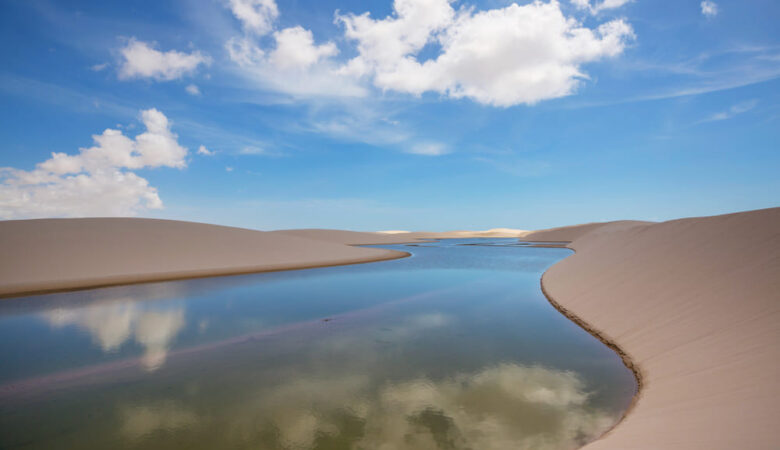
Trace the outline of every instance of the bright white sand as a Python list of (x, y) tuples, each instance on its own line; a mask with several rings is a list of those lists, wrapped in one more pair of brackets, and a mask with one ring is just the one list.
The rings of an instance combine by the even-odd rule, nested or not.
[(543, 275), (543, 287), (552, 300), (627, 353), (640, 370), (642, 387), (634, 408), (618, 426), (601, 439), (585, 447), (589, 450), (673, 449), (780, 449), (780, 286), (780, 208), (713, 217), (685, 219), (661, 223), (617, 222), (565, 228), (529, 234), (525, 239), (546, 241), (571, 240), (576, 254), (561, 261)]

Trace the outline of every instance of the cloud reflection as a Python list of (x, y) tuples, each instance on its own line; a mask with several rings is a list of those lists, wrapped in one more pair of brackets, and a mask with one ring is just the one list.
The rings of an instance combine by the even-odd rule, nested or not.
[(112, 352), (117, 350), (132, 337), (139, 344), (144, 347), (143, 364), (146, 369), (151, 371), (159, 368), (165, 361), (170, 344), (185, 324), (184, 309), (180, 307), (162, 310), (147, 310), (142, 304), (127, 302), (113, 302), (109, 304), (96, 304), (74, 309), (55, 309), (43, 313), (42, 317), (51, 325), (58, 328), (71, 325), (75, 325), (89, 333), (96, 344), (105, 352)]
[(125, 436), (132, 439), (138, 439), (143, 438), (158, 430), (173, 430), (190, 426), (196, 424), (198, 420), (197, 416), (193, 413), (184, 409), (178, 405), (169, 402), (157, 403), (159, 404), (126, 407), (120, 413), (122, 424), (121, 429), (121, 433)]
[[(462, 373), (440, 380), (417, 378), (401, 382), (379, 384), (368, 374), (331, 374), (326, 378), (294, 378), (274, 386), (267, 386), (259, 392), (243, 393), (235, 403), (226, 403), (228, 410), (206, 415), (191, 429), (217, 430), (230, 441), (226, 445), (251, 445), (257, 448), (309, 449), (326, 448), (393, 450), (400, 449), (496, 449), (545, 450), (577, 448), (599, 436), (615, 422), (615, 417), (588, 404), (589, 396), (582, 381), (575, 373), (512, 364), (501, 364), (470, 373)], [(218, 417), (219, 423), (208, 423)]]

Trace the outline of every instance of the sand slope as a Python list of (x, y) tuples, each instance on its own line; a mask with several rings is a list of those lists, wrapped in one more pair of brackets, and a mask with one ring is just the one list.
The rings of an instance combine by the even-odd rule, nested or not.
[(712, 217), (687, 219), (658, 223), (616, 222), (532, 233), (525, 240), (570, 240), (577, 253), (552, 267), (543, 277), (543, 287), (552, 299), (624, 349), (640, 368), (643, 386), (635, 408), (611, 433), (586, 447), (590, 450), (615, 449), (780, 449), (780, 278), (780, 208)]
[(620, 221), (592, 223), (554, 228), (529, 232), (522, 236), (523, 239), (535, 241), (558, 242), (569, 242), (574, 241), (585, 235), (595, 231), (603, 232), (607, 230), (614, 230), (634, 227), (634, 226), (651, 224), (653, 222), (648, 222), (624, 220)]
[(52, 219), (0, 221), (0, 296), (116, 284), (254, 272), (374, 261), (400, 257), (406, 254), (387, 250), (354, 247), (328, 241), (291, 235), (187, 222), (147, 219), (117, 218), (96, 218), (92, 219)]
[(0, 221), (0, 297), (109, 285), (314, 267), (375, 261), (406, 256), (403, 252), (355, 247), (359, 245), (413, 242), (422, 238), (478, 237), (487, 236), (516, 236), (520, 230), (501, 229), (482, 231), (407, 233), (394, 234), (318, 229), (284, 230), (267, 232), (197, 223), (165, 220), (130, 218), (90, 218), (86, 219), (47, 219)]

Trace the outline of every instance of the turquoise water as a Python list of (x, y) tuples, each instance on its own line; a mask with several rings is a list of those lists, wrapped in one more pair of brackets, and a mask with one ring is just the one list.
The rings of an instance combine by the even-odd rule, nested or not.
[(380, 246), (412, 253), (410, 258), (360, 265), (116, 287), (0, 301), (0, 448), (88, 448), (419, 449), (575, 449), (608, 429), (627, 407), (636, 389), (634, 377), (612, 351), (557, 312), (540, 293), (540, 275), (551, 265), (570, 254), (569, 249), (520, 246), (512, 239), (458, 239), (426, 244)]

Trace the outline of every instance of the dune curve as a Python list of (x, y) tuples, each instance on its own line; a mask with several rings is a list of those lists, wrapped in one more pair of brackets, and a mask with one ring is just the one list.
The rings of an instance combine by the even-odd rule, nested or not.
[(525, 240), (568, 240), (576, 253), (553, 266), (543, 275), (542, 284), (548, 297), (598, 336), (625, 351), (641, 373), (642, 386), (634, 407), (618, 426), (598, 440), (584, 447), (589, 450), (622, 449), (775, 449), (780, 445), (780, 430), (775, 426), (780, 413), (780, 274), (780, 208), (717, 216), (676, 220), (662, 223), (620, 222), (587, 225), (588, 229), (573, 227), (530, 233)]

